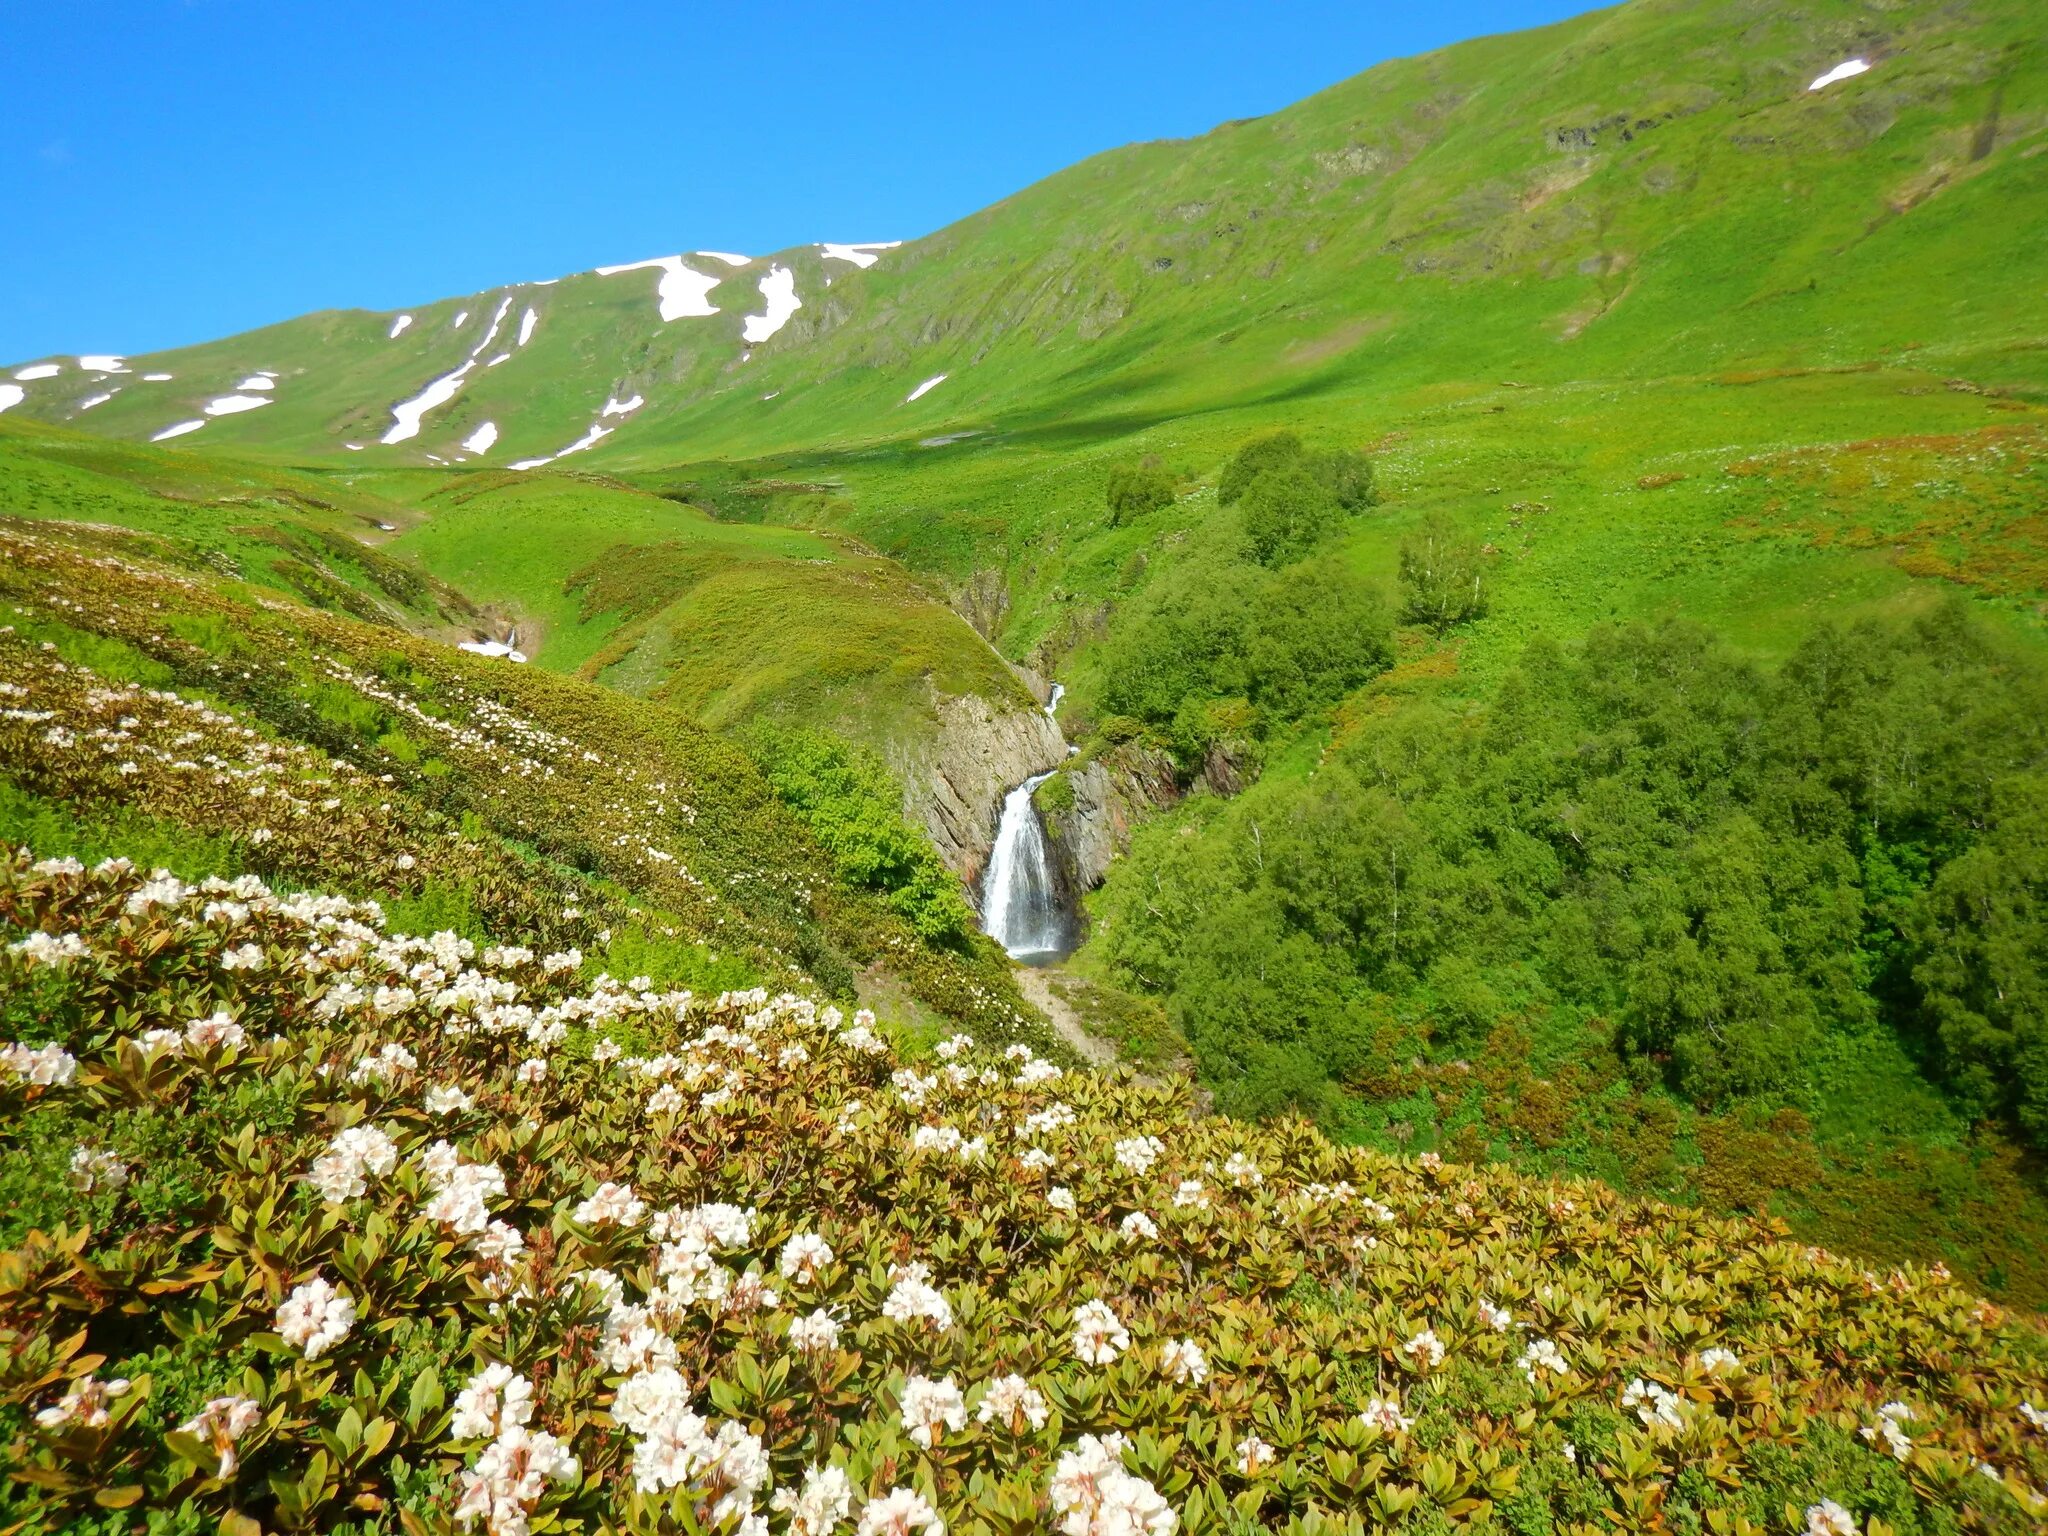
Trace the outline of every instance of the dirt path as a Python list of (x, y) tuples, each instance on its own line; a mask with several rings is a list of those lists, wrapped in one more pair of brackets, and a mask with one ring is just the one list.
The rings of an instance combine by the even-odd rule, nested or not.
[(1014, 969), (1019, 989), (1027, 1000), (1046, 1014), (1058, 1034), (1092, 1065), (1100, 1067), (1113, 1064), (1116, 1059), (1115, 1050), (1109, 1043), (1091, 1034), (1084, 1028), (1075, 1012), (1059, 995), (1051, 983), (1056, 968), (1019, 966)]

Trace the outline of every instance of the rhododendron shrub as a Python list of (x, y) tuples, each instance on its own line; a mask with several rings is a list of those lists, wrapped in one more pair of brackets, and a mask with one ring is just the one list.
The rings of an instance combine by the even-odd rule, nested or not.
[(393, 933), (374, 903), (22, 852), (0, 863), (0, 985), (37, 1003), (0, 1052), (9, 1251), (0, 1260), (1, 1513), (38, 1530), (170, 1510), (192, 1530), (369, 1528), (514, 1536), (542, 1530), (1167, 1536), (1272, 1527), (1686, 1530), (2026, 1531), (2048, 1516), (2048, 1383), (2038, 1339), (1935, 1269), (1876, 1272), (1748, 1225), (1621, 1199), (1601, 1189), (1339, 1148), (1301, 1122), (1249, 1125), (1203, 1115), (1186, 1087), (1096, 1076), (956, 1034), (929, 1060), (904, 1060), (882, 1022), (793, 992), (694, 993), (562, 964), (541, 944)]

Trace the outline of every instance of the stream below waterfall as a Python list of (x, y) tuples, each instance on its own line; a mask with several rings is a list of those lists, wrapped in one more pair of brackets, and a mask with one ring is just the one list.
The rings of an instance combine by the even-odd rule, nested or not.
[[(1026, 779), (1007, 793), (981, 886), (983, 930), (1000, 943), (1012, 958), (1026, 965), (1049, 965), (1063, 959), (1076, 947), (1077, 923), (1065, 900), (1053, 867), (1051, 849), (1032, 794), (1055, 770), (1048, 770)], [(1055, 717), (1064, 688), (1054, 682), (1045, 711)]]

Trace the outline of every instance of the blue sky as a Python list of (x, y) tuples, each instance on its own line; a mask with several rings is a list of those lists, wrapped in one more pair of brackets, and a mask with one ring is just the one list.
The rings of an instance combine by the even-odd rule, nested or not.
[(1352, 3), (904, 3), (654, 4), (632, 0), (332, 3), (327, 0), (122, 0), (47, 4), (0, 0), (0, 360), (100, 350), (136, 353), (215, 337), (323, 307), (393, 308), (488, 286), (697, 247), (761, 253), (805, 241), (900, 239), (926, 233), (1092, 153), (1132, 140), (1199, 134), (1221, 121), (1272, 111), (1384, 59), (1555, 19), (1583, 7), (1546, 0), (1449, 0), (1434, 6)]

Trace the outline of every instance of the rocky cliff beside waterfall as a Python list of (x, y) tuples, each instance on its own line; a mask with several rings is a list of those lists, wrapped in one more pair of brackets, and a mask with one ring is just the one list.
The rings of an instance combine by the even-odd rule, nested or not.
[(1028, 706), (1004, 707), (974, 694), (940, 698), (935, 705), (939, 727), (924, 744), (891, 754), (891, 765), (905, 787), (905, 816), (926, 829), (946, 863), (972, 888), (977, 888), (995, 836), (1004, 797), (1025, 779), (1058, 766), (1067, 756), (1067, 745), (1056, 723), (1042, 708)]
[(1172, 806), (1181, 797), (1171, 758), (1165, 752), (1131, 743), (1120, 743), (1063, 768), (1038, 788), (1036, 805), (1051, 845), (1053, 863), (1071, 906), (1078, 911), (1081, 896), (1103, 881), (1112, 859), (1128, 848), (1133, 828), (1147, 813)]

